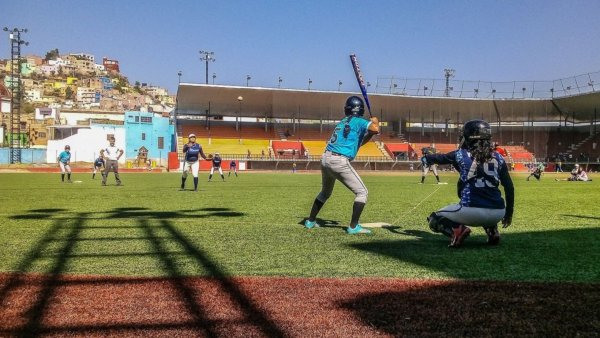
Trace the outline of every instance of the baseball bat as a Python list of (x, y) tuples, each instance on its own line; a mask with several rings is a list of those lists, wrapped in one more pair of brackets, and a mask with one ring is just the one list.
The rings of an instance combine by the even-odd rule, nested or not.
[(354, 71), (355, 75), (361, 91), (363, 97), (367, 106), (369, 114), (371, 118), (373, 117), (371, 111), (370, 103), (369, 101), (367, 92), (363, 77), (355, 54), (350, 54), (350, 58)]

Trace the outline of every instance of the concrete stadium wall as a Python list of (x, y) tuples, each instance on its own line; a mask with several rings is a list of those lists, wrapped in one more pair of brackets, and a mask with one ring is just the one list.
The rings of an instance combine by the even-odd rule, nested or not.
[[(21, 163), (28, 164), (35, 164), (46, 163), (46, 149), (41, 149), (30, 148), (26, 149), (21, 149)], [(10, 164), (10, 148), (0, 148), (0, 164)]]

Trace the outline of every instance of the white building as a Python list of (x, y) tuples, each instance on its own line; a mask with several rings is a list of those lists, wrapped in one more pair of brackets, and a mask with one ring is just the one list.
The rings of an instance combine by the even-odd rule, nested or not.
[(39, 89), (30, 89), (25, 91), (25, 99), (31, 102), (41, 102), (42, 95), (42, 91)]
[[(65, 145), (69, 145), (71, 149), (71, 162), (93, 162), (99, 156), (100, 150), (108, 146), (108, 138), (113, 135), (116, 141), (114, 145), (124, 150), (124, 155), (120, 158), (119, 163), (125, 163), (126, 160), (125, 155), (126, 151), (125, 146), (125, 128), (121, 125), (109, 125), (93, 124), (88, 128), (82, 128), (77, 130), (75, 134), (60, 140), (49, 140), (47, 147), (47, 163), (57, 163), (57, 157), (64, 149)], [(55, 127), (60, 128), (60, 126)]]
[(82, 87), (78, 87), (77, 90), (76, 99), (77, 97), (77, 102), (81, 104), (87, 104), (99, 102), (100, 96), (99, 98), (100, 93), (97, 89), (93, 88)]

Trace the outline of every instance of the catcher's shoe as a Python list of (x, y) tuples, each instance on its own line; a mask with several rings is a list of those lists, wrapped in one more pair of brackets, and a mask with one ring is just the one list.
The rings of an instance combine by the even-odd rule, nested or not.
[(486, 233), (488, 237), (487, 242), (487, 244), (491, 245), (495, 245), (499, 244), (500, 240), (500, 235), (498, 230), (497, 225), (491, 228), (485, 228)]
[(453, 233), (450, 244), (449, 245), (450, 248), (456, 248), (460, 247), (464, 240), (470, 235), (471, 231), (470, 227), (463, 225), (458, 226), (460, 227), (454, 228), (453, 229)]

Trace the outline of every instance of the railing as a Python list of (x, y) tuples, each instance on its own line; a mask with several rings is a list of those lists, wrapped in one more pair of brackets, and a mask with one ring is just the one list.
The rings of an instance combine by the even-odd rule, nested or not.
[(417, 96), (468, 98), (513, 99), (529, 99), (536, 98), (543, 99), (564, 97), (600, 91), (600, 72), (593, 72), (551, 81), (520, 81), (498, 82), (463, 80), (449, 80), (446, 88), (446, 79), (427, 79), (395, 77), (378, 77), (374, 92), (382, 94)]

